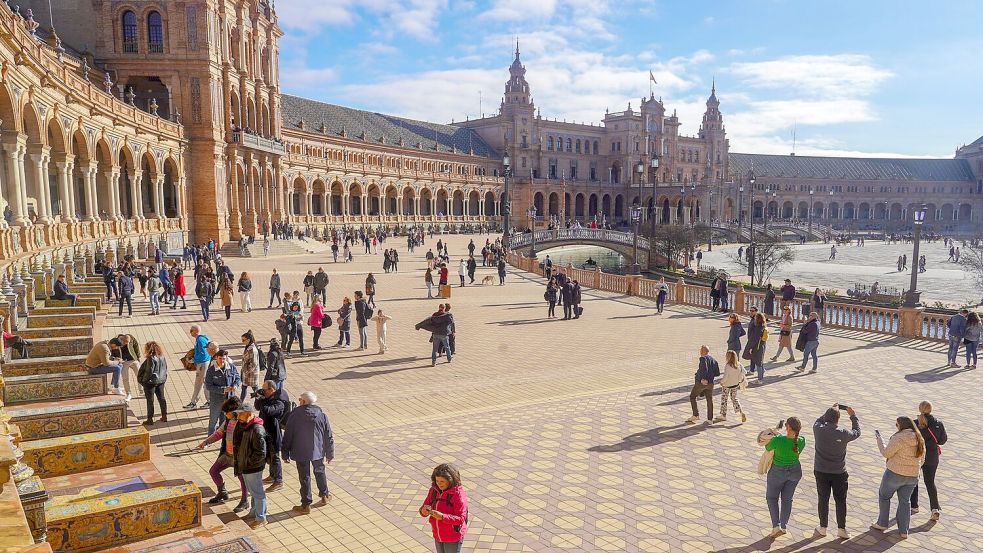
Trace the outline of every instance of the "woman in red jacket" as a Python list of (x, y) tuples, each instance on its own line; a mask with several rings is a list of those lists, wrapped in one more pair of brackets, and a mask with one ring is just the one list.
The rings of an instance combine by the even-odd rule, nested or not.
[(434, 469), (431, 476), (432, 485), (419, 512), (422, 517), (428, 517), (431, 525), (437, 553), (460, 553), (462, 549), (463, 539), (467, 530), (468, 518), (468, 497), (461, 483), (459, 471), (452, 464), (441, 464)]
[(174, 295), (172, 309), (176, 309), (178, 298), (180, 298), (182, 305), (181, 309), (186, 309), (186, 302), (185, 297), (186, 293), (186, 289), (184, 277), (182, 269), (175, 265), (174, 270)]

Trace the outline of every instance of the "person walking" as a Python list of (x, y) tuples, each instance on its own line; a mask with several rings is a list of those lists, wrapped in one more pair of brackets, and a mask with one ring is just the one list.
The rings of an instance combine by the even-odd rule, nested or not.
[(465, 280), (467, 269), (466, 263), (462, 258), (459, 262), (458, 271), (460, 282), (460, 287), (465, 287)]
[(289, 311), (287, 315), (288, 331), (288, 339), (285, 352), (289, 354), (296, 339), (299, 346), (300, 354), (304, 356), (303, 326), (304, 322), (303, 315), (303, 309), (300, 301), (291, 301), (289, 305)]
[(791, 335), (794, 320), (792, 316), (790, 305), (785, 305), (781, 308), (782, 312), (779, 322), (779, 338), (778, 349), (775, 354), (770, 360), (773, 362), (777, 361), (783, 350), (788, 349), (789, 356), (785, 362), (795, 362), (794, 352), (792, 348)]
[(280, 344), (275, 337), (270, 340), (268, 351), (266, 353), (266, 371), (264, 377), (264, 381), (272, 381), (276, 383), (277, 389), (282, 389), (286, 378), (285, 357)]
[(664, 308), (669, 292), (669, 288), (664, 277), (660, 277), (659, 281), (655, 284), (657, 312), (662, 315)]
[(948, 335), (948, 345), (947, 358), (950, 369), (958, 367), (958, 350), (965, 337), (966, 332), (967, 320), (969, 313), (967, 309), (963, 308), (949, 319), (947, 323)]
[(134, 290), (134, 285), (132, 277), (126, 272), (120, 272), (119, 274), (117, 287), (119, 299), (119, 307), (118, 316), (122, 317), (123, 313), (123, 307), (125, 302), (128, 312), (128, 317), (132, 317), (132, 297)]
[(235, 412), (238, 420), (234, 433), (234, 469), (236, 476), (242, 477), (249, 494), (251, 502), (251, 508), (248, 514), (242, 518), (252, 530), (266, 525), (267, 507), (266, 493), (263, 487), (263, 477), (267, 456), (267, 439), (263, 421), (252, 406), (243, 405)]
[(367, 276), (365, 282), (365, 294), (367, 298), (367, 305), (371, 305), (373, 308), (376, 306), (375, 302), (374, 297), (376, 293), (376, 279), (370, 271)]
[(143, 424), (147, 426), (155, 425), (154, 418), (155, 412), (154, 399), (155, 395), (160, 405), (161, 416), (159, 422), (167, 422), (167, 406), (163, 388), (167, 378), (167, 363), (161, 346), (156, 341), (150, 341), (144, 345), (144, 359), (137, 374), (137, 382), (142, 386), (146, 398), (147, 410), (146, 420)]
[(772, 284), (768, 282), (764, 295), (764, 314), (768, 317), (773, 317), (775, 313), (775, 300), (776, 296)]
[(548, 311), (547, 318), (555, 318), (555, 309), (558, 298), (558, 289), (554, 279), (550, 279), (547, 284), (546, 289), (544, 294), (544, 298), (548, 305)]
[(693, 415), (685, 421), (690, 424), (694, 424), (700, 421), (700, 417), (697, 400), (701, 396), (705, 396), (707, 413), (706, 424), (713, 424), (713, 391), (714, 381), (720, 374), (719, 363), (709, 354), (709, 348), (703, 344), (700, 348), (700, 355), (698, 363), (698, 368), (695, 374), (695, 383), (691, 390), (689, 398)]
[[(320, 296), (322, 303), (326, 303), (326, 291), (329, 284), (329, 276), (320, 266), (313, 279), (313, 292), (315, 296)], [(308, 303), (312, 302), (309, 298)]]
[(817, 373), (818, 363), (818, 357), (817, 352), (819, 344), (820, 325), (817, 313), (814, 311), (810, 313), (807, 321), (800, 330), (795, 349), (799, 349), (803, 352), (802, 363), (798, 368), (800, 372), (804, 371), (810, 355), (812, 358), (812, 368), (810, 373)]
[[(149, 300), (152, 315), (159, 315), (160, 311), (160, 294), (162, 286), (158, 273), (151, 271), (147, 278), (147, 289), (149, 296)], [(58, 277), (63, 279), (64, 275)]]
[(182, 407), (186, 410), (196, 409), (198, 398), (202, 391), (205, 374), (212, 358), (207, 348), (209, 341), (209, 337), (203, 334), (199, 325), (192, 325), (188, 331), (194, 340), (192, 362), (194, 363), (196, 372), (193, 393), (189, 403)]
[(264, 490), (269, 493), (283, 488), (282, 463), (280, 457), (282, 442), (282, 432), (281, 423), (290, 412), (290, 400), (286, 391), (277, 387), (276, 382), (268, 380), (263, 382), (261, 389), (255, 395), (254, 407), (262, 420), (266, 436), (267, 462), (271, 474), (262, 481), (271, 485)]
[(966, 327), (963, 340), (964, 340), (966, 364), (964, 368), (970, 368), (975, 369), (977, 362), (977, 349), (981, 339), (981, 334), (983, 334), (983, 326), (980, 321), (979, 316), (974, 312), (970, 312), (967, 317)]
[(729, 330), (727, 342), (727, 350), (737, 352), (743, 351), (741, 343), (741, 338), (747, 334), (736, 312), (731, 312), (728, 316)]
[(376, 328), (377, 342), (379, 346), (379, 354), (382, 354), (386, 353), (387, 345), (387, 324), (392, 318), (389, 316), (384, 314), (382, 309), (378, 309), (375, 315), (369, 319), (376, 322)]
[(341, 306), (337, 312), (338, 316), (337, 320), (339, 332), (339, 339), (335, 347), (350, 347), (350, 327), (351, 317), (353, 310), (351, 299), (349, 297), (345, 297)]
[(275, 267), (270, 279), (268, 288), (270, 292), (269, 309), (273, 309), (273, 301), (276, 300), (278, 308), (282, 306), (282, 302), (280, 298), (281, 286), (281, 278)]
[(720, 384), (722, 391), (721, 398), (720, 415), (712, 420), (715, 423), (727, 421), (727, 402), (729, 397), (736, 413), (740, 413), (742, 423), (747, 421), (747, 416), (738, 398), (738, 392), (747, 387), (747, 374), (743, 365), (739, 362), (736, 350), (729, 348), (725, 355), (725, 365)]
[(361, 291), (354, 291), (355, 299), (354, 308), (359, 336), (359, 346), (356, 351), (363, 351), (367, 349), (368, 343), (368, 336), (367, 332), (368, 320), (372, 315), (372, 311), (368, 306)]
[(251, 388), (254, 394), (257, 392), (260, 386), (260, 373), (262, 353), (255, 341), (254, 335), (250, 329), (241, 336), (241, 341), (244, 347), (243, 353), (241, 358), (240, 377), (240, 384), (241, 388), (240, 397), (241, 402), (245, 402), (247, 392), (247, 388)]
[[(329, 464), (334, 458), (334, 442), (332, 430), (327, 416), (317, 404), (317, 395), (310, 390), (300, 394), (298, 406), (291, 410), (286, 422), (286, 428), (282, 437), (282, 458), (284, 462), (296, 461), (300, 490), (301, 502), (291, 510), (303, 514), (310, 514), (311, 506), (320, 507), (326, 506), (332, 497), (329, 492), (325, 470), (325, 464)], [(311, 473), (312, 467), (318, 491), (318, 503), (313, 502), (311, 486)]]
[(218, 282), (218, 291), (220, 296), (221, 304), (225, 312), (226, 320), (230, 319), (234, 293), (231, 279), (224, 271), (220, 276)]
[(771, 537), (777, 537), (786, 534), (795, 490), (802, 477), (802, 472), (799, 457), (805, 446), (806, 439), (800, 436), (801, 422), (797, 417), (790, 417), (784, 423), (786, 434), (772, 437), (765, 446), (766, 450), (774, 452), (772, 465), (767, 474), (766, 498), (772, 525)]
[(204, 385), (209, 397), (209, 416), (207, 432), (210, 436), (214, 432), (217, 425), (221, 423), (221, 406), (227, 398), (234, 397), (240, 386), (240, 376), (234, 364), (228, 357), (228, 351), (219, 348), (212, 359), (205, 374)]
[(196, 282), (195, 293), (200, 305), (202, 316), (205, 322), (209, 321), (211, 299), (214, 294), (214, 289), (212, 280), (203, 275), (202, 277), (198, 278)]
[[(238, 397), (230, 397), (222, 403), (221, 410), (225, 419), (218, 429), (195, 447), (198, 451), (202, 450), (208, 445), (221, 439), (221, 443), (218, 456), (209, 470), (209, 474), (216, 486), (218, 492), (206, 502), (212, 506), (223, 503), (230, 498), (221, 473), (228, 468), (234, 468), (235, 464), (234, 455), (234, 435), (238, 420), (235, 413), (241, 406), (241, 402)], [(240, 486), (240, 502), (233, 508), (234, 513), (243, 512), (248, 506), (248, 492), (242, 476), (237, 474)]]
[(748, 338), (744, 349), (743, 358), (750, 361), (750, 366), (751, 370), (756, 372), (758, 384), (763, 383), (764, 379), (764, 371), (763, 360), (766, 349), (768, 335), (767, 326), (767, 322), (764, 315), (754, 310), (748, 326), (747, 333)]
[(251, 295), (252, 283), (248, 273), (246, 272), (242, 272), (238, 281), (237, 287), (238, 289), (240, 304), (240, 308), (242, 312), (251, 312), (252, 307), (251, 302)]
[[(916, 420), (917, 429), (921, 433), (925, 446), (925, 458), (921, 467), (923, 482), (929, 497), (931, 512), (931, 520), (936, 521), (941, 518), (941, 509), (935, 480), (941, 454), (941, 446), (947, 442), (947, 435), (943, 422), (932, 415), (932, 403), (923, 400), (919, 405), (919, 414)], [(911, 513), (919, 513), (919, 486), (917, 482), (911, 496)]]
[[(818, 497), (818, 508), (819, 526), (815, 531), (821, 536), (827, 536), (829, 516), (829, 502), (831, 493), (835, 503), (835, 514), (837, 526), (837, 538), (846, 540), (850, 537), (846, 529), (848, 480), (849, 476), (846, 466), (847, 445), (860, 437), (861, 433), (858, 416), (851, 407), (835, 404), (814, 422), (815, 453), (814, 468)], [(845, 410), (850, 417), (851, 428), (838, 427), (841, 410)]]
[(898, 505), (895, 515), (901, 539), (907, 539), (910, 529), (911, 497), (918, 482), (918, 475), (927, 450), (923, 435), (917, 430), (913, 421), (907, 417), (897, 417), (896, 422), (896, 431), (885, 446), (880, 432), (875, 429), (875, 436), (879, 450), (886, 460), (886, 469), (883, 475), (878, 493), (879, 499), (879, 513), (877, 521), (869, 527), (874, 530), (887, 531), (889, 522), (889, 514), (892, 496), (897, 495)]
[(506, 267), (504, 259), (499, 258), (497, 265), (497, 272), (499, 279), (500, 286), (504, 285), (505, 281), (506, 273)]
[(323, 329), (324, 317), (325, 316), (323, 306), (319, 296), (315, 296), (310, 309), (310, 313), (307, 322), (312, 331), (313, 339), (312, 349), (317, 350), (322, 349), (319, 344), (319, 340)]
[(431, 486), (423, 503), (418, 510), (421, 517), (428, 518), (435, 543), (436, 553), (460, 553), (468, 527), (468, 496), (462, 484), (459, 471), (452, 464), (439, 464), (431, 473)]
[(468, 259), (466, 263), (467, 267), (467, 272), (470, 284), (474, 284), (475, 279), (475, 275), (477, 267), (477, 264), (472, 254)]
[[(174, 293), (173, 293), (171, 309), (176, 309), (178, 299), (180, 299), (182, 303), (181, 309), (187, 309), (185, 295), (186, 297), (186, 285), (183, 270), (179, 267), (174, 266), (174, 276), (172, 285)], [(163, 289), (166, 291), (168, 287), (166, 284)]]

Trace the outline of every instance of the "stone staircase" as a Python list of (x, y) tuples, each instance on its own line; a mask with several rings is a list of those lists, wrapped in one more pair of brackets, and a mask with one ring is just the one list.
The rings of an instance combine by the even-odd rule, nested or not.
[[(324, 251), (324, 246), (309, 238), (306, 242), (295, 239), (288, 240), (271, 240), (270, 256), (279, 256), (302, 255), (317, 253)], [(239, 248), (238, 242), (232, 241), (224, 243), (220, 251), (223, 257), (233, 258), (248, 257), (260, 258), (264, 256), (263, 251), (263, 245), (261, 240), (258, 240), (254, 243), (246, 246), (246, 255), (242, 255)]]
[[(149, 431), (141, 425), (130, 425), (128, 403), (119, 395), (107, 395), (109, 375), (90, 375), (84, 368), (85, 357), (98, 337), (95, 333), (106, 313), (101, 279), (97, 276), (72, 284), (72, 292), (81, 294), (77, 303), (47, 299), (45, 294), (25, 294), (35, 299), (19, 317), (16, 332), (31, 342), (30, 359), (11, 359), (11, 352), (0, 351), (0, 433), (13, 436), (13, 441), (0, 440), (0, 511), (6, 515), (0, 525), (0, 551), (40, 552), (45, 551), (187, 551), (225, 553), (260, 551), (259, 543), (245, 524), (237, 519), (226, 525), (217, 516), (204, 512), (199, 487), (184, 477), (189, 473), (181, 461), (166, 458), (151, 445)], [(26, 544), (9, 550), (7, 543)]]

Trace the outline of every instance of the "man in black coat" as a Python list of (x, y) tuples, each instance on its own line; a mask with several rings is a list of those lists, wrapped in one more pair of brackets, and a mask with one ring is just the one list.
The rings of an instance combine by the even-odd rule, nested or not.
[[(572, 281), (565, 281), (562, 286), (561, 290), (561, 294), (564, 314), (563, 319), (568, 320), (574, 316), (572, 311), (574, 302), (574, 286)], [(556, 275), (559, 281), (560, 275)]]
[(289, 411), (290, 400), (286, 390), (277, 388), (277, 383), (271, 380), (266, 380), (256, 395), (254, 404), (263, 422), (263, 426), (266, 433), (266, 442), (267, 460), (270, 470), (270, 476), (263, 481), (271, 484), (265, 491), (272, 492), (283, 488), (282, 466), (280, 456), (282, 437), (281, 421)]

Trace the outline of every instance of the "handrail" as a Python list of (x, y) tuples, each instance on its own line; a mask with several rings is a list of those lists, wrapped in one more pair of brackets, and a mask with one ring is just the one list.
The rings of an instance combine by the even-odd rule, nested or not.
[[(630, 246), (634, 245), (634, 237), (633, 233), (603, 229), (579, 228), (559, 228), (559, 229), (535, 230), (535, 243), (540, 244), (562, 241), (590, 241), (607, 242)], [(510, 240), (511, 247), (519, 248), (531, 245), (533, 233), (516, 233)], [(638, 236), (638, 249), (643, 250), (650, 250), (649, 238)]]

